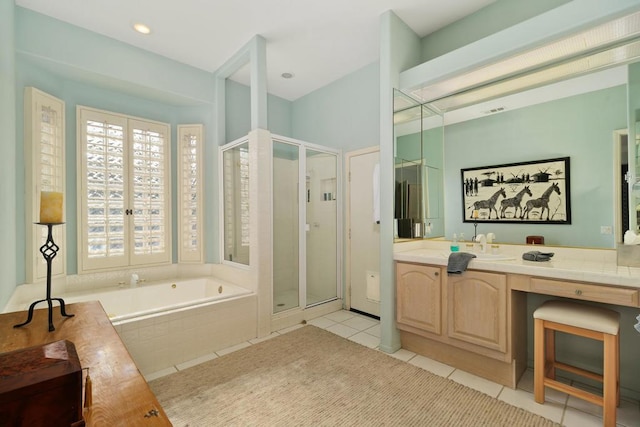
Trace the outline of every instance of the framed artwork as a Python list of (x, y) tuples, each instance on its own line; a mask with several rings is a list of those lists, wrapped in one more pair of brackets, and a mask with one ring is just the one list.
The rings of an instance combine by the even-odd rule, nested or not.
[(570, 166), (569, 157), (558, 158), (465, 169), (461, 169), (463, 210), (463, 222), (524, 223), (564, 224), (571, 224), (570, 195)]

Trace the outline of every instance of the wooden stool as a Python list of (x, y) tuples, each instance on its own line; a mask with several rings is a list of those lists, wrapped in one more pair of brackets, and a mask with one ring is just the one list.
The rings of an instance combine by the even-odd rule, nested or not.
[[(619, 313), (606, 309), (568, 301), (552, 300), (544, 303), (534, 313), (534, 394), (536, 403), (545, 403), (545, 387), (552, 388), (603, 407), (603, 422), (606, 427), (616, 425), (616, 408), (619, 404)], [(555, 356), (555, 331), (557, 331), (602, 341), (604, 346), (603, 375), (598, 374), (556, 361)], [(603, 383), (603, 397), (555, 380), (556, 369), (576, 374)]]

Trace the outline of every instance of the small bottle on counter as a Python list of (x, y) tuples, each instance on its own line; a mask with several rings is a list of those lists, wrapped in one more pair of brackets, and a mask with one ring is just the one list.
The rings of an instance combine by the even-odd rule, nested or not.
[(459, 250), (459, 248), (457, 236), (454, 232), (453, 237), (453, 238), (450, 245), (450, 251), (453, 252), (458, 252)]

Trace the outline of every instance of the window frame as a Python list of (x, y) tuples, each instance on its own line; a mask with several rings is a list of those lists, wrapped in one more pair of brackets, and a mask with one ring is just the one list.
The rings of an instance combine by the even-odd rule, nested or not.
[[(132, 267), (171, 264), (172, 260), (172, 226), (171, 213), (172, 209), (171, 188), (172, 184), (171, 165), (171, 129), (170, 124), (79, 105), (76, 108), (77, 137), (77, 193), (78, 201), (77, 205), (78, 273), (84, 273)], [(133, 190), (133, 179), (129, 179), (133, 173), (134, 147), (133, 130), (142, 128), (152, 132), (159, 132), (164, 136), (162, 167), (163, 192), (162, 196), (165, 201), (163, 208), (164, 221), (163, 245), (165, 249), (161, 252), (148, 254), (136, 254), (134, 244), (134, 219), (132, 215), (123, 214), (124, 239), (123, 237), (124, 252), (123, 256), (109, 256), (97, 258), (89, 258), (87, 246), (89, 237), (88, 228), (87, 187), (87, 164), (86, 159), (87, 153), (86, 120), (92, 120), (115, 124), (123, 127), (123, 189), (124, 209), (134, 209)]]

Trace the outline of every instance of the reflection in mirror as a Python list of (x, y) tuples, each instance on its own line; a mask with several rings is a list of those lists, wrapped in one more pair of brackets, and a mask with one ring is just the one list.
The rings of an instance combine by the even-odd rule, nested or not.
[(395, 237), (403, 238), (441, 237), (444, 233), (442, 177), (443, 154), (442, 116), (425, 105), (422, 105), (402, 92), (396, 90), (394, 98), (395, 168)]
[[(500, 242), (522, 244), (527, 234), (546, 235), (546, 243), (551, 245), (613, 248), (619, 242), (623, 227), (637, 231), (640, 218), (640, 188), (636, 192), (632, 186), (640, 187), (640, 165), (636, 143), (640, 130), (635, 128), (635, 123), (640, 121), (640, 71), (637, 62), (640, 57), (640, 11), (595, 26), (584, 31), (489, 64), (467, 64), (468, 71), (444, 80), (429, 80), (404, 92), (444, 113), (446, 139), (443, 171), (447, 221), (446, 236), (451, 238), (453, 233), (465, 231), (461, 213), (460, 169), (564, 156), (571, 156), (572, 178), (572, 224), (559, 226), (544, 224), (481, 224), (498, 235)], [(628, 150), (620, 149), (623, 132), (628, 127)], [(629, 172), (627, 184), (621, 177), (627, 167)], [(628, 151), (628, 163), (620, 159)]]
[(249, 265), (249, 246), (250, 242), (249, 221), (249, 149), (248, 141), (228, 147), (222, 147), (222, 180), (223, 186), (222, 190), (223, 210), (223, 240), (224, 260)]

